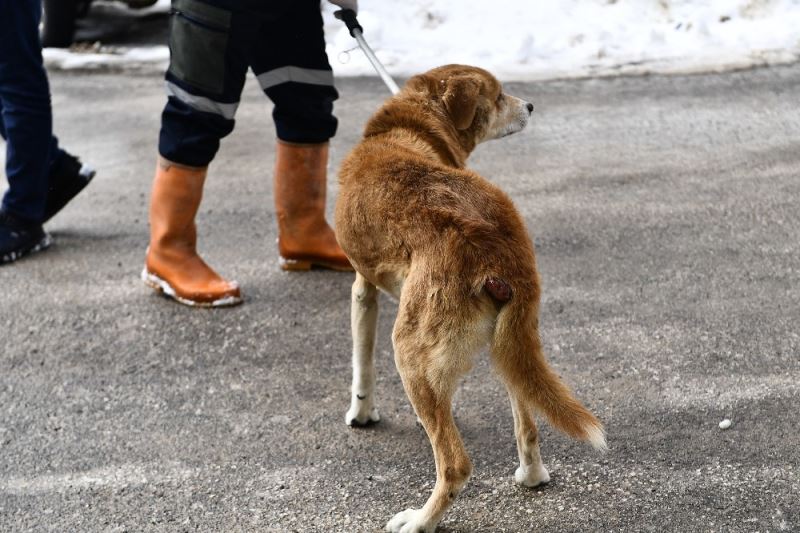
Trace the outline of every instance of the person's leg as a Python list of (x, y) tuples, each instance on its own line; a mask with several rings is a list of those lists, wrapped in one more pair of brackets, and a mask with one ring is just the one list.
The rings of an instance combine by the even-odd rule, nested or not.
[(171, 15), (169, 43), (171, 56), (170, 64), (165, 77), (168, 100), (162, 114), (158, 149), (161, 157), (185, 166), (200, 168), (208, 166), (218, 151), (221, 139), (233, 131), (235, 114), (238, 107), (248, 65), (245, 55), (246, 44), (252, 37), (254, 24), (244, 12), (236, 11), (233, 3), (222, 0), (173, 0), (173, 11)]
[(48, 81), (43, 67), (38, 38), (38, 25), (41, 15), (41, 0), (0, 0), (0, 133), (6, 141), (6, 175), (9, 185), (0, 207), (0, 264), (11, 262), (27, 254), (46, 248), (50, 242), (41, 225), (44, 213), (52, 132), (52, 121)]
[(52, 142), (52, 119), (48, 81), (43, 65), (38, 33), (38, 27), (41, 16), (41, 0), (0, 0), (0, 97), (4, 135), (7, 141), (6, 152), (6, 175), (10, 186), (3, 198), (2, 210), (32, 224), (39, 224), (44, 216), (49, 165)]
[(88, 184), (94, 175), (94, 170), (60, 148), (58, 140), (52, 133), (52, 116), (48, 80), (43, 65), (37, 24), (41, 17), (41, 2), (37, 0), (22, 0), (15, 2), (0, 0), (0, 113), (0, 135), (8, 141), (7, 174), (10, 187), (3, 201), (3, 209), (14, 216), (37, 224), (46, 222), (61, 209)]
[(224, 280), (197, 255), (195, 217), (200, 205), (207, 168), (217, 152), (221, 139), (233, 130), (235, 114), (247, 69), (247, 62), (242, 53), (243, 42), (248, 40), (250, 22), (242, 13), (221, 7), (221, 2), (190, 0), (175, 0), (173, 4), (170, 35), (171, 62), (166, 77), (168, 101), (163, 111), (159, 141), (159, 159), (153, 184), (150, 207), (150, 241), (142, 277), (147, 284), (186, 305), (207, 306), (235, 305), (242, 302), (238, 284)]
[(273, 115), (278, 137), (274, 181), (274, 190), (279, 232), (278, 242), (282, 268), (289, 270), (306, 270), (315, 265), (340, 270), (353, 270), (336, 240), (333, 231), (325, 220), (328, 152), (328, 140), (336, 133), (337, 121), (333, 114), (333, 102), (339, 96), (333, 84), (333, 74), (326, 55), (322, 19), (318, 2), (314, 0), (297, 0), (277, 20), (265, 22), (259, 34), (259, 45), (251, 50), (251, 65), (263, 90), (275, 104)]
[(339, 97), (334, 85), (333, 73), (326, 54), (322, 19), (319, 2), (315, 0), (296, 0), (278, 20), (265, 22), (259, 35), (260, 45), (252, 50), (252, 67), (262, 88), (275, 105), (273, 115), (278, 138), (284, 142), (300, 144), (317, 144), (326, 142), (336, 133), (337, 120), (333, 114), (333, 103)]

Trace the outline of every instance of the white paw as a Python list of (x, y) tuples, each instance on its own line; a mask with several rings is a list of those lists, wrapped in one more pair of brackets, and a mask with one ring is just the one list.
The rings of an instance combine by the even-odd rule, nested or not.
[(436, 523), (431, 523), (425, 519), (422, 509), (408, 509), (395, 515), (386, 525), (385, 530), (392, 533), (434, 533), (436, 527)]
[(515, 473), (515, 480), (517, 483), (527, 487), (534, 487), (549, 482), (550, 478), (547, 469), (540, 463), (537, 465), (531, 465), (526, 467), (522, 466), (518, 467)]
[(362, 398), (358, 396), (353, 396), (350, 408), (346, 414), (345, 420), (347, 425), (352, 426), (367, 426), (380, 421), (380, 415), (371, 398)]

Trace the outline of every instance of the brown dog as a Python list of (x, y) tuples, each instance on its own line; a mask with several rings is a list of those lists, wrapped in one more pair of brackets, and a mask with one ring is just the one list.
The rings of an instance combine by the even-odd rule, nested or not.
[(475, 353), (488, 344), (493, 362), (504, 380), (511, 399), (520, 464), (514, 479), (525, 486), (535, 486), (550, 479), (541, 461), (534, 410), (539, 409), (555, 427), (598, 448), (606, 447), (602, 425), (571, 393), (545, 361), (538, 333), (539, 284), (532, 242), (509, 196), (465, 166), (466, 159), (477, 143), (515, 133), (525, 127), (533, 110), (532, 104), (503, 93), (500, 83), (484, 69), (451, 64), (411, 78), (400, 93), (393, 97), (368, 121), (363, 140), (342, 163), (335, 223), (338, 240), (357, 272), (352, 294), (353, 366), (352, 405), (345, 418), (349, 425), (364, 425), (380, 420), (375, 405), (373, 355), (377, 314), (377, 287), (400, 300), (392, 337), (396, 364), (408, 396), (432, 443), (438, 477), (432, 494), (423, 508), (403, 510), (390, 520), (385, 529), (394, 532), (432, 532), (470, 475), (472, 467), (451, 413), (451, 398), (459, 379), (470, 369)]

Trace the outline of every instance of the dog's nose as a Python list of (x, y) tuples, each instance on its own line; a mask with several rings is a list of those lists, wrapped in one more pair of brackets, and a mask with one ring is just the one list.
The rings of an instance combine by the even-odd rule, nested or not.
[(526, 103), (526, 107), (530, 115), (532, 113), (534, 109), (534, 105), (531, 103)]

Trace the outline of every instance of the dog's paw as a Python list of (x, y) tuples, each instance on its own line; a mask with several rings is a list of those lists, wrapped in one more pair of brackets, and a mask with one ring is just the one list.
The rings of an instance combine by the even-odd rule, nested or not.
[(531, 465), (527, 467), (520, 466), (517, 469), (514, 476), (517, 483), (526, 487), (535, 487), (549, 482), (550, 480), (549, 473), (542, 463), (537, 464), (539, 465)]
[(395, 515), (386, 525), (385, 531), (393, 533), (434, 533), (436, 527), (436, 523), (430, 523), (424, 515), (422, 509), (408, 509)]
[(352, 427), (365, 427), (376, 423), (380, 421), (380, 416), (377, 408), (372, 405), (368, 404), (366, 400), (359, 398), (355, 398), (345, 417), (346, 424)]

